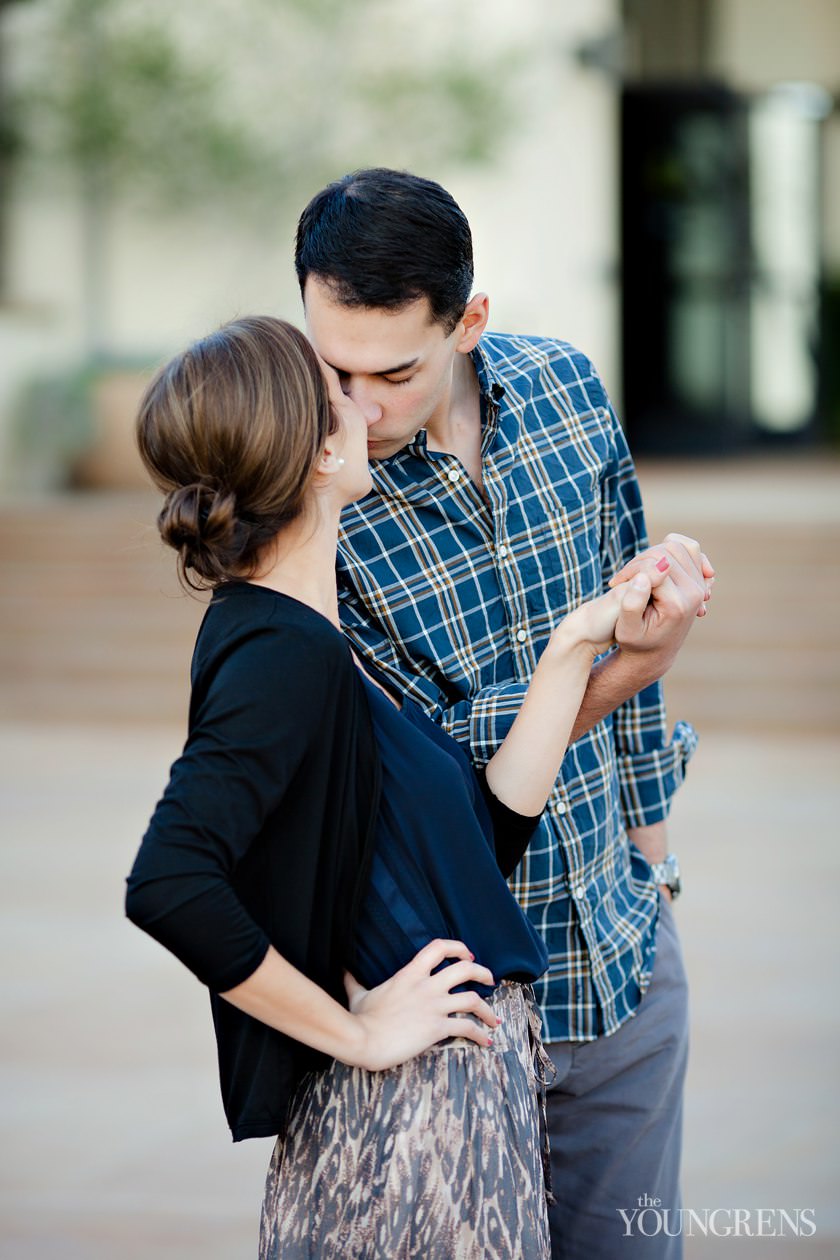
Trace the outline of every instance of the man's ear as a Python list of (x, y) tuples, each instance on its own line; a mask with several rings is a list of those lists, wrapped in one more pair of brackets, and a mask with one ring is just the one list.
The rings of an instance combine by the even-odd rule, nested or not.
[(477, 344), (488, 323), (489, 315), (489, 298), (487, 294), (478, 292), (472, 296), (466, 306), (458, 326), (460, 333), (456, 346), (456, 350), (463, 354), (471, 352)]

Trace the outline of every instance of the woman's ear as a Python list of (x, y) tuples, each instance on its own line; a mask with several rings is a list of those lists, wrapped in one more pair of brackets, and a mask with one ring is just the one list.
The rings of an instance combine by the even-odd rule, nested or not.
[(345, 459), (335, 453), (328, 447), (323, 450), (316, 471), (324, 475), (329, 476), (333, 475), (339, 471), (345, 464)]
[(459, 323), (459, 335), (456, 346), (456, 350), (463, 354), (471, 352), (477, 344), (488, 323), (489, 315), (489, 296), (484, 293), (477, 293), (469, 300)]

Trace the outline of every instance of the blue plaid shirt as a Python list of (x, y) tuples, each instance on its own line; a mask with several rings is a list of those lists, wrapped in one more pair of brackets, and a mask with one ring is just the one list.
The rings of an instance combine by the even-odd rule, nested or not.
[[(610, 576), (647, 543), (640, 494), (628, 448), (600, 379), (587, 357), (563, 342), (486, 333), (472, 355), (481, 387), (483, 497), (455, 456), (428, 450), (423, 431), (397, 455), (372, 463), (373, 491), (343, 513), (338, 566), (340, 610), (344, 628), (357, 647), (464, 745), (478, 765), (487, 763), (509, 730), (552, 629), (567, 611), (603, 591)], [(691, 727), (681, 722), (668, 742), (661, 688), (657, 683), (629, 701), (570, 747), (541, 824), (512, 880), (513, 891), (549, 947), (549, 970), (536, 987), (548, 1040), (588, 1040), (614, 1031), (634, 1012), (651, 977), (659, 899), (646, 861), (628, 840), (626, 829), (663, 820), (697, 739)]]

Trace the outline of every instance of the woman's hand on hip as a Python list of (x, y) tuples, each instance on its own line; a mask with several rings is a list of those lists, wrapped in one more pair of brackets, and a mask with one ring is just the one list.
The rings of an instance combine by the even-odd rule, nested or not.
[[(414, 1057), (439, 1041), (452, 1036), (464, 1037), (485, 1048), (493, 1043), (490, 1032), (499, 1022), (489, 1005), (474, 992), (450, 992), (457, 986), (470, 982), (492, 987), (496, 983), (490, 971), (474, 961), (474, 957), (463, 942), (437, 939), (422, 948), (409, 963), (388, 980), (370, 990), (365, 990), (349, 972), (344, 975), (351, 1014), (361, 1023), (362, 1035), (357, 1056), (353, 1064), (373, 1071), (396, 1066)], [(466, 1013), (477, 1016), (481, 1024), (465, 1017)], [(453, 960), (450, 965), (435, 971), (445, 960)]]

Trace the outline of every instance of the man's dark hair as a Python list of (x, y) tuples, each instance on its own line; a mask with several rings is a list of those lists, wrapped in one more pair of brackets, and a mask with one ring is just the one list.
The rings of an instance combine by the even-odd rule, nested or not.
[(299, 218), (294, 262), (302, 294), (309, 274), (326, 282), (343, 305), (397, 310), (424, 296), (428, 298), (434, 320), (445, 325), (448, 335), (463, 314), (473, 283), (472, 239), (467, 219), (451, 195), (437, 183), (408, 173), (378, 167), (356, 171), (328, 185), (311, 200)]

